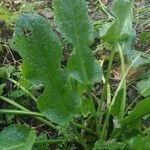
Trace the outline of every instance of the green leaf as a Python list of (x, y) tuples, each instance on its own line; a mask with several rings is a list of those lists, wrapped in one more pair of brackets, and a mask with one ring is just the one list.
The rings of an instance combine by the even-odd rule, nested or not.
[(26, 126), (22, 125), (14, 124), (6, 128), (2, 131), (0, 133), (0, 149), (3, 150), (31, 150), (34, 143), (36, 139), (36, 135), (35, 131)]
[(150, 64), (150, 59), (149, 54), (146, 54), (140, 51), (134, 49), (134, 44), (135, 40), (136, 32), (133, 27), (133, 13), (132, 9), (131, 9), (128, 15), (128, 17), (127, 17), (122, 30), (121, 36), (122, 48), (124, 52), (124, 53), (127, 57), (127, 58), (130, 63), (135, 60), (134, 59), (138, 57), (137, 61), (135, 61), (134, 65), (133, 63), (133, 68), (137, 69), (138, 68), (143, 65), (148, 64)]
[(23, 59), (22, 71), (24, 76), (31, 81), (36, 83), (40, 83), (44, 85), (44, 92), (38, 99), (37, 104), (38, 108), (46, 117), (52, 121), (62, 125), (66, 124), (75, 116), (80, 115), (81, 102), (80, 98), (76, 91), (71, 88), (70, 80), (68, 80), (66, 71), (61, 69), (60, 64), (61, 59), (62, 55), (62, 48), (59, 41), (53, 33), (47, 20), (40, 16), (36, 14), (24, 13), (18, 18), (16, 25), (14, 37), (15, 44), (17, 48), (19, 53)]
[(89, 20), (88, 13), (85, 0), (55, 0), (54, 4), (55, 12), (55, 18), (58, 28), (58, 29), (62, 34), (69, 42), (73, 44), (74, 48), (74, 49), (68, 61), (68, 68), (70, 72), (70, 76), (77, 80), (78, 82), (89, 85), (101, 80), (102, 73), (100, 65), (98, 62), (94, 61), (94, 56), (93, 58), (92, 52), (89, 48), (93, 40), (92, 33), (92, 27)]
[(1, 4), (0, 5), (0, 19), (5, 21), (9, 21), (15, 19), (16, 15), (17, 14), (12, 13), (9, 9), (5, 7)]
[(149, 43), (150, 37), (150, 32), (142, 32), (141, 34), (140, 32), (139, 39), (140, 43), (145, 44)]
[[(49, 150), (49, 143), (35, 143), (33, 146), (32, 150)], [(46, 133), (42, 133), (37, 137), (37, 141), (38, 140), (46, 141), (47, 139), (47, 134)]]
[[(134, 59), (138, 57), (137, 61), (133, 64), (133, 68), (136, 69), (141, 66), (146, 64), (150, 64), (150, 55), (134, 49), (134, 44), (136, 33), (133, 27), (133, 17), (132, 4), (132, 0), (118, 0), (114, 1), (114, 2), (112, 11), (116, 17), (116, 19), (115, 20), (110, 27), (111, 28), (106, 28), (104, 23), (104, 28), (106, 29), (105, 33), (103, 35), (103, 39), (107, 42), (113, 43), (116, 42), (120, 42), (125, 55), (126, 55), (129, 63), (130, 63), (135, 60)], [(143, 35), (142, 38), (140, 36), (140, 41), (143, 40), (145, 40), (146, 37), (149, 38), (147, 33)], [(110, 24), (109, 22), (106, 24)], [(122, 13), (123, 12), (125, 13)]]
[(92, 85), (92, 84), (100, 81), (102, 77), (102, 72), (100, 64), (98, 62), (94, 61), (94, 59), (91, 53), (89, 48), (88, 47), (84, 47), (80, 46), (81, 47), (76, 48), (70, 57), (68, 61), (68, 68), (70, 71), (70, 76), (77, 80), (79, 82), (88, 85)]
[(128, 116), (123, 119), (122, 123), (123, 127), (125, 125), (129, 125), (129, 124), (134, 122), (135, 121), (136, 121), (149, 114), (150, 114), (150, 97), (148, 97), (138, 103), (135, 107), (130, 113)]
[(4, 67), (0, 67), (0, 77), (3, 78), (7, 77), (7, 75), (6, 68)]
[(112, 42), (110, 43), (117, 42), (118, 42), (122, 33), (125, 23), (126, 19), (127, 19), (128, 15), (130, 15), (131, 12), (132, 2), (131, 0), (116, 0), (113, 5), (113, 6), (112, 10), (114, 14), (116, 17), (116, 19), (113, 24), (108, 30), (105, 36), (104, 35), (104, 40), (108, 41), (106, 42)]
[[(132, 33), (133, 28), (129, 25), (133, 22), (131, 21), (132, 22), (127, 22), (129, 23), (127, 27), (128, 28), (129, 32), (128, 31), (129, 35), (128, 39), (127, 39), (123, 41), (122, 42), (122, 48), (124, 52), (124, 53), (127, 57), (129, 63), (132, 63), (130, 62), (134, 61), (135, 58), (139, 58), (134, 62), (133, 67), (134, 69), (138, 69), (140, 67), (144, 65), (149, 65), (150, 63), (150, 55), (134, 49), (134, 47), (135, 35), (133, 31)], [(130, 28), (132, 29), (129, 30), (129, 28)]]
[(58, 26), (59, 30), (69, 42), (73, 44), (74, 46), (84, 44), (82, 45), (87, 45), (89, 46), (93, 40), (92, 33), (92, 27), (89, 20), (88, 13), (85, 0), (55, 0), (54, 4), (55, 12), (55, 19)]
[(106, 22), (108, 23), (104, 23), (99, 29), (99, 37), (101, 38), (106, 35), (106, 34), (108, 30), (112, 25), (114, 23), (110, 22)]
[(150, 55), (148, 54), (146, 54), (140, 51), (133, 49), (132, 45), (130, 48), (128, 45), (128, 43), (127, 43), (122, 47), (124, 47), (124, 51), (127, 57), (129, 62), (132, 63), (130, 62), (134, 61), (135, 58), (139, 58), (134, 62), (133, 67), (134, 69), (138, 69), (138, 68), (143, 66), (144, 65), (150, 65)]
[(83, 98), (82, 105), (82, 112), (84, 117), (86, 117), (90, 114), (94, 114), (94, 110), (93, 101), (89, 98)]
[(121, 119), (122, 115), (121, 111), (122, 113), (122, 101), (124, 94), (124, 89), (122, 89), (124, 88), (120, 89), (118, 93), (114, 103), (111, 107), (111, 112), (113, 116), (119, 120)]
[(4, 87), (7, 85), (3, 84), (0, 84), (0, 95), (2, 95)]
[(144, 137), (140, 136), (134, 137), (130, 139), (127, 143), (128, 143), (128, 149), (131, 150), (149, 150), (150, 148), (150, 135), (146, 136), (142, 136)]
[(150, 94), (150, 78), (142, 80), (137, 83), (137, 87), (139, 90), (139, 91), (141, 94), (142, 95), (145, 97), (149, 96)]
[(10, 77), (13, 72), (15, 71), (15, 67), (13, 66), (7, 66), (5, 67), (0, 67), (0, 77), (5, 78)]
[(94, 147), (93, 150), (121, 150), (125, 147), (124, 143), (121, 143), (114, 140), (112, 140), (105, 142), (100, 140), (96, 142)]

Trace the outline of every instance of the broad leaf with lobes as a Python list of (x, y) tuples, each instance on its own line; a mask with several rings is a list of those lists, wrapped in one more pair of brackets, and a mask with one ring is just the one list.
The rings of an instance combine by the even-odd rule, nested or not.
[(14, 41), (19, 53), (22, 57), (23, 61), (22, 70), (25, 77), (33, 82), (39, 83), (43, 84), (45, 89), (43, 94), (39, 98), (37, 102), (38, 109), (49, 119), (54, 122), (63, 125), (69, 122), (72, 117), (80, 113), (80, 109), (81, 103), (80, 98), (75, 90), (74, 92), (70, 85), (67, 81), (66, 73), (62, 70), (61, 71), (60, 63), (62, 55), (62, 48), (59, 41), (53, 33), (47, 20), (40, 16), (36, 14), (24, 13), (19, 18), (16, 23), (16, 26), (14, 36)]
[(59, 124), (65, 124), (69, 122), (73, 117), (81, 113), (81, 100), (77, 92), (72, 88), (72, 84), (70, 84), (70, 77), (76, 80), (80, 83), (90, 86), (96, 82), (101, 80), (101, 72), (100, 65), (94, 59), (92, 52), (89, 48), (92, 40), (92, 28), (88, 16), (86, 4), (84, 0), (55, 0), (54, 2), (55, 14), (56, 18), (55, 18), (58, 28), (60, 32), (69, 42), (73, 44), (74, 49), (68, 61), (67, 67), (68, 71), (62, 70), (60, 66), (60, 62), (62, 57), (62, 48), (59, 41), (53, 33), (47, 20), (40, 16), (36, 14), (25, 13), (20, 16), (16, 24), (14, 36), (15, 43), (19, 53), (22, 57), (23, 61), (22, 69), (24, 76), (30, 80), (35, 82), (42, 83), (45, 89), (43, 94), (39, 98), (37, 102), (38, 109), (50, 120)]

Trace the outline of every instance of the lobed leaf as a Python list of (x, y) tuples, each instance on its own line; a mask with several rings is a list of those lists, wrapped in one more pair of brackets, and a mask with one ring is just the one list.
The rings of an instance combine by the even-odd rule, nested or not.
[(29, 128), (29, 127), (22, 125), (15, 124), (11, 125), (6, 128), (0, 132), (0, 149), (3, 150), (31, 150), (34, 143), (36, 139), (36, 134), (34, 130)]
[(40, 83), (44, 84), (44, 93), (38, 98), (37, 105), (39, 110), (49, 119), (53, 122), (64, 125), (68, 123), (73, 117), (80, 113), (80, 109), (81, 105), (80, 98), (76, 91), (73, 90), (67, 77), (67, 73), (61, 69), (60, 64), (61, 59), (62, 55), (62, 48), (59, 41), (53, 33), (47, 20), (40, 16), (36, 14), (24, 13), (19, 18), (17, 21), (14, 36), (14, 41), (19, 53), (22, 57), (23, 61), (22, 70), (25, 77), (33, 82)]

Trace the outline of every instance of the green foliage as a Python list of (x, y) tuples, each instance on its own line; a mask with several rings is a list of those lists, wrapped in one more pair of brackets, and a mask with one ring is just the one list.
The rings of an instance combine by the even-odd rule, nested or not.
[(133, 68), (137, 69), (143, 65), (148, 64), (150, 64), (149, 54), (144, 53), (135, 49), (134, 46), (134, 44), (136, 36), (135, 29), (133, 27), (133, 13), (132, 9), (131, 9), (128, 16), (126, 20), (123, 28), (123, 32), (124, 38), (120, 39), (122, 40), (122, 48), (124, 52), (128, 59), (129, 63), (133, 62), (135, 58), (139, 57), (138, 58), (137, 61), (135, 61), (134, 65), (133, 63)]
[(124, 118), (122, 123), (124, 124), (122, 125), (128, 125), (134, 122), (135, 121), (136, 121), (149, 114), (150, 114), (150, 108), (149, 110), (150, 102), (150, 97), (148, 97), (138, 103), (135, 107), (130, 113), (127, 117)]
[(139, 41), (143, 44), (148, 44), (150, 39), (150, 32), (142, 32), (139, 37)]
[(122, 112), (121, 108), (121, 104), (123, 100), (124, 89), (123, 88), (119, 90), (116, 98), (114, 103), (111, 108), (111, 112), (114, 117), (115, 118), (119, 120), (121, 119), (121, 110)]
[(142, 80), (137, 83), (137, 87), (139, 90), (139, 91), (141, 94), (142, 95), (145, 97), (149, 96), (150, 94), (150, 78), (146, 79), (144, 79)]
[(142, 150), (140, 149), (145, 150), (149, 150), (150, 146), (150, 135), (146, 136), (139, 136), (131, 138), (128, 142), (128, 149), (131, 150)]
[(36, 138), (36, 134), (34, 130), (22, 125), (16, 124), (18, 125), (14, 124), (6, 128), (2, 131), (0, 133), (0, 149), (3, 150), (31, 150)]
[(5, 78), (10, 77), (10, 75), (14, 72), (15, 68), (14, 66), (6, 66), (4, 67), (0, 67), (0, 77)]
[(89, 20), (87, 10), (86, 4), (84, 0), (65, 0), (67, 1), (60, 0), (56, 0), (54, 4), (55, 12), (55, 16), (56, 22), (58, 26), (59, 31), (63, 34), (66, 39), (76, 47), (77, 45), (77, 47), (82, 44), (82, 45), (87, 46), (91, 45), (92, 40), (92, 27)]
[(1, 20), (5, 20), (5, 21), (10, 19), (12, 17), (12, 13), (6, 8), (0, 4), (0, 18)]
[(28, 79), (34, 82), (43, 84), (45, 88), (44, 93), (38, 98), (37, 105), (40, 111), (48, 118), (52, 121), (61, 124), (65, 124), (75, 115), (80, 114), (81, 102), (77, 92), (72, 89), (70, 82), (67, 76), (67, 72), (61, 69), (60, 66), (61, 57), (62, 53), (62, 49), (59, 41), (54, 34), (51, 29), (47, 21), (42, 17), (36, 14), (28, 14), (23, 13), (19, 18), (16, 24), (14, 40), (19, 52), (23, 59), (23, 63), (22, 68), (24, 76)]
[(116, 18), (114, 22), (108, 30), (105, 36), (104, 37), (105, 40), (109, 42), (117, 42), (119, 41), (121, 37), (124, 33), (123, 29), (125, 25), (125, 23), (129, 15), (131, 15), (132, 1), (130, 0), (116, 0), (113, 5), (113, 10), (112, 10)]
[[(130, 63), (135, 60), (134, 59), (138, 57), (137, 61), (133, 64), (133, 67), (136, 68), (136, 69), (145, 64), (150, 64), (149, 54), (146, 54), (137, 50), (134, 49), (133, 46), (134, 48), (135, 35), (136, 35), (135, 31), (133, 27), (133, 15), (132, 4), (133, 6), (132, 0), (116, 0), (113, 4), (112, 8), (113, 7), (112, 11), (116, 18), (115, 19), (112, 23), (111, 27), (109, 22), (104, 26), (106, 26), (105, 30), (108, 32), (105, 31), (105, 35), (104, 33), (102, 37), (104, 41), (112, 43), (119, 42), (120, 42), (124, 53), (127, 57)], [(148, 33), (147, 33), (142, 36), (141, 34), (141, 40), (143, 39), (144, 41), (144, 35), (148, 37)], [(122, 13), (123, 12), (125, 13)]]
[(82, 112), (84, 117), (86, 117), (90, 114), (94, 114), (94, 108), (92, 100), (88, 98), (83, 98), (82, 101)]
[(90, 85), (101, 80), (101, 73), (100, 64), (92, 60), (94, 59), (92, 54), (91, 51), (88, 46), (90, 46), (93, 40), (92, 33), (92, 27), (89, 20), (87, 12), (87, 8), (84, 0), (65, 0), (67, 1), (60, 0), (56, 0), (54, 4), (55, 12), (55, 17), (57, 25), (59, 30), (62, 34), (69, 42), (73, 44), (74, 48), (74, 49), (68, 61), (68, 68), (70, 72), (70, 76), (77, 80), (78, 81), (87, 85)]
[[(33, 146), (32, 150), (49, 150), (49, 144), (47, 143), (35, 143)], [(37, 138), (37, 140), (41, 140), (46, 141), (47, 139), (47, 135), (44, 133), (40, 134)]]
[[(142, 79), (138, 80), (137, 86), (140, 94), (128, 107), (126, 111), (127, 97), (129, 96), (126, 83), (126, 77), (129, 71), (132, 67), (137, 68), (144, 66), (149, 67), (150, 62), (149, 55), (134, 49), (134, 45), (136, 34), (133, 25), (133, 12), (132, 8), (133, 0), (115, 0), (112, 7), (112, 12), (107, 11), (104, 5), (100, 2), (102, 9), (112, 20), (103, 25), (100, 34), (100, 38), (99, 47), (111, 50), (111, 54), (107, 57), (107, 61), (102, 58), (101, 64), (95, 59), (91, 47), (93, 50), (93, 27), (88, 16), (88, 11), (85, 0), (55, 0), (54, 3), (55, 22), (61, 38), (63, 36), (66, 43), (62, 46), (61, 42), (57, 37), (51, 28), (49, 21), (35, 12), (36, 7), (29, 7), (34, 5), (27, 4), (24, 11), (30, 11), (30, 13), (22, 13), (17, 19), (13, 38), (14, 48), (19, 53), (22, 58), (21, 67), (21, 72), (15, 72), (15, 67), (0, 67), (0, 78), (3, 78), (0, 84), (0, 103), (2, 100), (2, 107), (14, 108), (16, 109), (0, 109), (0, 113), (5, 115), (0, 115), (0, 120), (4, 120), (8, 124), (13, 123), (18, 115), (27, 115), (36, 119), (43, 123), (31, 121), (29, 117), (24, 117), (20, 122), (24, 121), (37, 129), (39, 136), (36, 137), (35, 130), (23, 125), (13, 124), (3, 129), (0, 133), (0, 149), (5, 150), (38, 150), (51, 148), (51, 144), (59, 146), (55, 149), (65, 149), (106, 150), (134, 150), (139, 149), (150, 150), (149, 139), (149, 129), (145, 127), (147, 125), (143, 119), (149, 118), (150, 111), (149, 82), (149, 69), (142, 75)], [(121, 79), (117, 87), (112, 86), (111, 74), (114, 64), (114, 57), (116, 57), (119, 52), (120, 60), (117, 57), (117, 65), (121, 63), (121, 71), (120, 75)], [(63, 57), (63, 47), (67, 43), (72, 48), (70, 54), (67, 58), (66, 66), (61, 67), (61, 61)], [(138, 38), (143, 45), (148, 43), (149, 33), (144, 33)], [(100, 98), (95, 95), (95, 84), (97, 81), (100, 88)], [(131, 107), (142, 95), (146, 98), (139, 101), (135, 107)], [(126, 70), (124, 54), (127, 56), (129, 66)], [(8, 85), (7, 80), (13, 83), (11, 89), (7, 91)], [(103, 66), (104, 74), (102, 74), (102, 68)], [(5, 122), (0, 122), (6, 126)], [(5, 10), (3, 8), (0, 12)]]
[(114, 140), (110, 140), (112, 141), (103, 142), (105, 141), (98, 141), (96, 142), (94, 147), (93, 150), (120, 150), (124, 149), (125, 145), (124, 143), (117, 142)]
[[(51, 29), (47, 21), (43, 18), (38, 15), (34, 14), (22, 14), (17, 21), (15, 30), (14, 39), (15, 44), (19, 52), (23, 59), (23, 63), (22, 68), (24, 76), (31, 81), (43, 84), (45, 88), (44, 92), (39, 98), (37, 102), (37, 106), (42, 113), (53, 122), (60, 124), (66, 124), (71, 120), (73, 116), (80, 114), (81, 102), (80, 98), (78, 94), (72, 87), (70, 81), (69, 76), (73, 77), (79, 81), (88, 85), (92, 85), (96, 81), (100, 81), (101, 77), (101, 72), (99, 64), (93, 60), (92, 51), (87, 47), (90, 45), (91, 35), (92, 34), (90, 22), (87, 15), (86, 6), (84, 1), (81, 2), (77, 1), (70, 1), (69, 5), (63, 1), (56, 1), (54, 6), (55, 6), (56, 21), (60, 30), (70, 42), (74, 45), (75, 49), (69, 61), (68, 66), (69, 70), (71, 70), (68, 75), (67, 71), (60, 68), (60, 63), (62, 55), (62, 48), (59, 41), (54, 34)], [(74, 7), (69, 16), (65, 14), (70, 11), (70, 7)], [(84, 21), (78, 18), (79, 16), (86, 19)], [(66, 5), (68, 6), (65, 8), (60, 8)], [(78, 23), (80, 26), (76, 27)], [(39, 41), (39, 36), (40, 38), (40, 44)], [(69, 22), (69, 24), (64, 24)], [(82, 11), (75, 11), (80, 10)], [(50, 68), (46, 67), (49, 66)]]
[(7, 85), (3, 84), (0, 84), (0, 94), (1, 96), (3, 92), (3, 88)]

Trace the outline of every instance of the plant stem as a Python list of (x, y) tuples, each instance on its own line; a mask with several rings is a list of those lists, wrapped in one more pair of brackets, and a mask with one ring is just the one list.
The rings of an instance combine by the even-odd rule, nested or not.
[(29, 111), (17, 110), (4, 109), (0, 109), (0, 114), (14, 114), (25, 115), (38, 116), (43, 117), (43, 115), (41, 113)]
[[(118, 86), (117, 90), (116, 90), (111, 102), (110, 108), (107, 113), (106, 118), (104, 122), (104, 123), (102, 131), (101, 138), (104, 139), (105, 137), (106, 130), (110, 115), (111, 111), (111, 107), (114, 103), (116, 98), (119, 91), (122, 87), (123, 83), (124, 85), (125, 79), (126, 77), (133, 64), (136, 62), (139, 57), (140, 56), (137, 56), (128, 68), (126, 72), (125, 71), (120, 82)], [(123, 113), (121, 114), (124, 114), (124, 110)], [(124, 105), (123, 107), (125, 107)]]
[(83, 129), (88, 132), (96, 135), (97, 133), (94, 132), (94, 131), (87, 127), (82, 125), (83, 124), (77, 124), (79, 123), (72, 122), (74, 126), (75, 126), (80, 129)]
[[(113, 97), (113, 99), (110, 106), (108, 108), (108, 112), (107, 110), (106, 116), (102, 130), (101, 137), (103, 139), (107, 138), (106, 137), (107, 129), (108, 123), (109, 125), (109, 120), (111, 112), (111, 108), (114, 103), (116, 98), (114, 99)], [(124, 116), (125, 107), (126, 97), (126, 83), (125, 76), (121, 87), (120, 88), (122, 87), (124, 89), (123, 98), (119, 100), (121, 100), (121, 101), (120, 111), (121, 109), (120, 113), (119, 117), (121, 121), (122, 120)], [(119, 43), (116, 43), (117, 48), (119, 51), (121, 63), (121, 72), (122, 70), (121, 75), (122, 78), (125, 73), (125, 63), (123, 55), (122, 49)], [(118, 94), (118, 93), (119, 92), (115, 93)], [(108, 92), (107, 95), (109, 94)], [(109, 101), (111, 101), (110, 99)]]
[(107, 85), (107, 108), (109, 108), (111, 101), (111, 90), (109, 82)]
[(106, 114), (106, 116), (103, 126), (101, 133), (101, 139), (104, 140), (105, 140), (106, 136), (105, 138), (106, 134), (106, 132), (109, 120), (110, 114), (110, 110), (108, 110)]
[[(125, 77), (122, 87), (123, 85), (123, 91), (124, 89), (123, 96), (121, 104), (120, 121), (121, 120), (122, 120), (124, 116), (125, 109), (126, 97), (126, 79)], [(119, 43), (118, 44), (118, 48), (120, 56), (121, 64), (121, 73), (122, 71), (121, 78), (122, 78), (125, 73), (125, 62), (123, 54), (123, 51)]]
[[(0, 96), (0, 99), (16, 107), (17, 108), (18, 108), (24, 111), (29, 111), (30, 112), (30, 110), (28, 110), (28, 109), (24, 107), (12, 100), (2, 96)], [(35, 118), (39, 120), (50, 127), (51, 128), (56, 130), (59, 131), (59, 129), (57, 127), (47, 120), (44, 119), (44, 118), (33, 116)]]
[(111, 72), (112, 68), (113, 60), (116, 50), (116, 44), (114, 44), (112, 50), (108, 66), (106, 78), (103, 89), (101, 98), (100, 98), (97, 111), (96, 114), (96, 119), (97, 117), (96, 122), (96, 130), (98, 134), (99, 137), (101, 137), (100, 128), (101, 128), (99, 124), (99, 117), (102, 112), (101, 113), (102, 109), (102, 105), (105, 98), (105, 95), (106, 97), (108, 93), (107, 92), (108, 85)]
[(65, 141), (65, 139), (51, 139), (49, 140), (39, 140), (35, 141), (35, 144), (43, 144), (47, 143), (50, 144), (54, 144), (61, 143)]
[(103, 88), (102, 95), (100, 99), (97, 111), (97, 116), (99, 116), (101, 112), (103, 102), (107, 93), (107, 87), (109, 80), (109, 79), (111, 72), (113, 60), (115, 53), (116, 45), (113, 45), (113, 47), (109, 62), (107, 72), (105, 83)]
[(12, 82), (21, 89), (29, 96), (36, 102), (37, 102), (37, 98), (33, 95), (27, 90), (16, 81), (14, 79), (8, 78), (7, 79)]
[(114, 20), (114, 16), (111, 16), (113, 15), (109, 12), (108, 11), (107, 7), (100, 1), (102, 0), (98, 0), (100, 5), (101, 10), (107, 15), (108, 15), (108, 18), (113, 18)]
[(21, 105), (12, 100), (10, 100), (10, 99), (3, 96), (0, 96), (0, 99), (16, 107), (17, 108), (18, 108), (25, 111), (30, 111)]
[(107, 111), (105, 120), (103, 126), (101, 133), (101, 137), (100, 135), (101, 139), (105, 139), (105, 136), (107, 132), (106, 132), (109, 121), (110, 113), (109, 111), (111, 102), (111, 93), (110, 86), (111, 85), (107, 84)]
[(111, 105), (113, 105), (118, 93), (122, 86), (127, 75), (129, 71), (133, 65), (138, 59), (140, 56), (137, 56), (132, 62), (130, 66), (128, 67), (126, 71), (122, 77), (122, 78), (116, 90), (111, 102)]
[(81, 137), (80, 133), (76, 130), (76, 134), (78, 138), (80, 144), (83, 146), (84, 150), (89, 150), (89, 148), (86, 144), (85, 139)]
[[(138, 95), (127, 108), (125, 112), (125, 115), (133, 105), (141, 96), (142, 95)], [(148, 87), (144, 89), (141, 93), (141, 94), (145, 92), (149, 87)]]

